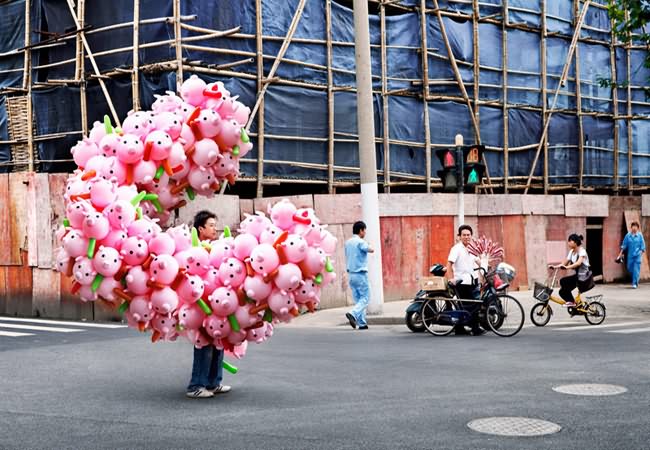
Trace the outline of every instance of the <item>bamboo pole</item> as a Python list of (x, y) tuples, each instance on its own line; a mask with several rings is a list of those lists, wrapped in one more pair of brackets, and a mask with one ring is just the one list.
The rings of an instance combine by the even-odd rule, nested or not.
[(80, 52), (79, 54), (81, 63), (79, 67), (80, 95), (80, 118), (83, 137), (88, 135), (88, 122), (87, 103), (85, 62), (84, 49), (81, 36), (85, 31), (85, 0), (79, 0), (77, 6), (77, 16), (79, 19), (81, 30), (77, 37)]
[[(478, 0), (472, 0), (473, 10), (472, 18), (473, 40), (473, 51), (474, 55), (473, 66), (473, 76), (474, 80), (473, 87), (474, 111), (475, 121), (480, 125), (480, 114), (478, 102), (479, 101), (480, 77), (480, 64), (479, 29), (478, 22), (480, 10)], [(475, 135), (475, 140), (480, 143), (480, 136)]]
[(181, 0), (173, 0), (173, 10), (174, 32), (174, 40), (175, 56), (177, 64), (176, 77), (177, 90), (179, 91), (184, 79), (183, 70), (182, 41), (181, 16)]
[[(259, 106), (257, 146), (258, 144), (256, 197), (263, 197), (264, 182), (265, 132), (265, 117), (264, 98), (262, 98)], [(256, 33), (257, 37), (256, 41), (257, 61), (257, 96), (264, 88), (264, 81), (263, 77), (264, 73), (263, 46), (263, 21), (262, 0), (256, 0), (255, 4), (256, 10)]]
[[(633, 149), (632, 128), (632, 120), (628, 117), (632, 117), (631, 89), (630, 84), (631, 78), (631, 60), (630, 41), (628, 41), (626, 47), (627, 82), (628, 80), (627, 89), (627, 132), (628, 154), (628, 190), (633, 191), (633, 166), (632, 162), (633, 158), (632, 149)], [(625, 17), (626, 21), (629, 21), (629, 12), (626, 10)]]
[(133, 110), (136, 111), (140, 110), (139, 85), (139, 33), (140, 11), (140, 0), (133, 0), (133, 44), (132, 61), (133, 65), (132, 76), (132, 100)]
[(509, 186), (509, 123), (508, 100), (508, 57), (507, 34), (507, 29), (509, 20), (508, 7), (508, 0), (503, 0), (502, 9), (502, 84), (502, 88), (503, 102), (502, 106), (503, 128), (503, 138), (504, 184), (504, 193), (508, 194)]
[[(569, 49), (566, 62), (565, 62), (560, 80), (554, 94), (554, 98), (546, 119), (543, 131), (529, 175), (529, 180), (531, 180), (540, 155), (541, 150), (546, 139), (551, 117), (557, 101), (558, 95), (568, 73), (574, 50), (575, 50), (582, 25), (586, 16), (591, 0), (585, 0), (582, 11), (577, 23)], [(528, 182), (524, 194), (528, 194), (529, 184)]]
[(28, 161), (28, 168), (29, 172), (34, 172), (34, 157), (33, 124), (32, 86), (32, 53), (30, 48), (31, 42), (31, 0), (25, 0), (25, 31), (24, 38), (25, 42), (24, 61), (23, 84), (23, 89), (27, 89), (27, 133)]
[(426, 6), (426, 0), (420, 0), (420, 20), (422, 40), (421, 44), (422, 48), (421, 53), (423, 77), (423, 112), (425, 139), (425, 175), (426, 179), (425, 184), (427, 194), (431, 192), (431, 180), (432, 176), (431, 171), (432, 160), (431, 147), (431, 136), (429, 119), (428, 100), (430, 96), (428, 61), (428, 40), (427, 29)]
[(460, 73), (457, 62), (450, 44), (443, 19), (439, 7), (438, 0), (433, 0), (435, 5), (436, 13), (440, 26), (441, 33), (457, 83), (466, 102), (471, 117), (474, 130), (477, 141), (480, 143), (480, 130), (472, 105), (472, 103), (469, 97)]
[[(271, 80), (274, 76), (285, 53), (292, 39), (300, 19), (305, 6), (306, 0), (300, 0), (295, 12), (293, 18), (286, 35), (279, 52), (268, 75), (265, 80)], [(258, 94), (256, 102), (251, 112), (248, 123), (245, 128), (248, 131), (264, 97), (266, 91), (271, 83), (269, 82), (264, 84), (263, 88)]]
[(386, 40), (387, 31), (386, 26), (385, 7), (383, 1), (380, 5), (380, 30), (381, 60), (381, 86), (382, 96), (383, 118), (383, 138), (384, 164), (383, 172), (384, 178), (383, 182), (384, 188), (384, 192), (389, 193), (391, 189), (390, 184), (390, 144), (389, 140), (390, 136), (389, 119), (389, 101), (387, 93), (387, 63)]
[[(121, 127), (121, 123), (115, 109), (109, 93), (104, 82), (101, 78), (98, 78), (99, 83), (107, 102), (115, 123)], [(85, 48), (96, 75), (100, 75), (100, 71), (98, 67), (85, 35), (82, 32), (80, 35)], [(67, 0), (67, 3), (74, 22), (77, 29), (81, 29), (80, 23), (74, 9), (73, 0)]]
[(614, 121), (614, 141), (613, 145), (614, 151), (614, 167), (613, 171), (614, 181), (614, 190), (617, 194), (619, 190), (619, 136), (620, 132), (619, 128), (618, 107), (618, 88), (615, 47), (616, 43), (615, 25), (613, 19), (610, 20), (611, 34), (611, 42), (609, 47), (610, 51), (610, 64), (612, 72), (612, 92)]
[[(584, 132), (582, 114), (581, 78), (580, 63), (580, 52), (579, 43), (577, 43), (575, 51), (575, 73), (576, 81), (575, 85), (576, 101), (578, 124), (578, 135), (579, 164), (578, 166), (579, 170), (579, 191), (581, 191), (583, 187), (584, 167)], [(580, 4), (580, 0), (574, 0), (574, 16), (578, 18)]]
[(325, 5), (326, 11), (326, 41), (327, 63), (327, 91), (328, 113), (328, 194), (335, 194), (334, 181), (334, 130), (335, 126), (334, 119), (335, 115), (334, 104), (334, 95), (333, 88), (334, 84), (332, 67), (333, 63), (332, 28), (331, 5), (331, 0), (326, 0)]
[[(542, 88), (541, 92), (542, 98), (542, 110), (541, 121), (543, 127), (547, 117), (547, 59), (546, 54), (547, 50), (546, 9), (546, 0), (541, 0), (542, 22), (540, 41), (540, 52), (542, 83)], [(544, 154), (543, 156), (544, 160), (543, 165), (544, 195), (548, 195), (549, 185), (549, 153), (548, 140), (545, 140), (543, 148)]]

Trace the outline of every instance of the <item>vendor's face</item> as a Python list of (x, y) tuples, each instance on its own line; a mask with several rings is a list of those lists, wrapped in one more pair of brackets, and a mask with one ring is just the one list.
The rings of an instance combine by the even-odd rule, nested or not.
[(463, 245), (467, 246), (470, 242), (472, 238), (472, 233), (468, 230), (465, 229), (464, 231), (463, 229), (460, 235), (460, 239), (463, 244)]
[(216, 226), (217, 224), (215, 218), (209, 218), (206, 222), (204, 227), (199, 227), (199, 238), (202, 240), (215, 240), (217, 237), (217, 230)]

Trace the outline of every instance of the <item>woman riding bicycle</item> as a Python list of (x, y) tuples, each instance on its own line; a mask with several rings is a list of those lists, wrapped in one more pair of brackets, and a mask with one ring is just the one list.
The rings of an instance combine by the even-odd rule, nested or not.
[(558, 268), (571, 270), (575, 270), (574, 274), (563, 277), (560, 281), (560, 287), (559, 294), (566, 303), (565, 307), (575, 307), (575, 300), (571, 291), (577, 287), (580, 292), (585, 292), (588, 288), (590, 267), (588, 255), (586, 249), (582, 246), (583, 236), (573, 233), (568, 238), (568, 246), (570, 250), (565, 261), (561, 264), (549, 267), (556, 269)]

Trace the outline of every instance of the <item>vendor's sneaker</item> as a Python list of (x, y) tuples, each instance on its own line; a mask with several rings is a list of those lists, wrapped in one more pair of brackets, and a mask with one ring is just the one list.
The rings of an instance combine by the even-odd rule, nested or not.
[(210, 392), (214, 395), (223, 394), (228, 392), (231, 390), (231, 386), (225, 385), (222, 384), (214, 388), (207, 390)]
[(192, 391), (188, 391), (185, 395), (189, 398), (209, 398), (214, 396), (214, 393), (207, 389), (203, 387), (201, 387)]
[(575, 307), (576, 305), (576, 303), (574, 302), (567, 302), (562, 306), (567, 308), (571, 307)]

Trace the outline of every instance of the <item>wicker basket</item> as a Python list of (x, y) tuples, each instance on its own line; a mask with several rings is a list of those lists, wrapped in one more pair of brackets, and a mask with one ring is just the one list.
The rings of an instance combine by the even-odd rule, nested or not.
[(534, 287), (533, 294), (534, 298), (542, 302), (548, 302), (552, 293), (553, 289), (541, 283), (535, 282)]

